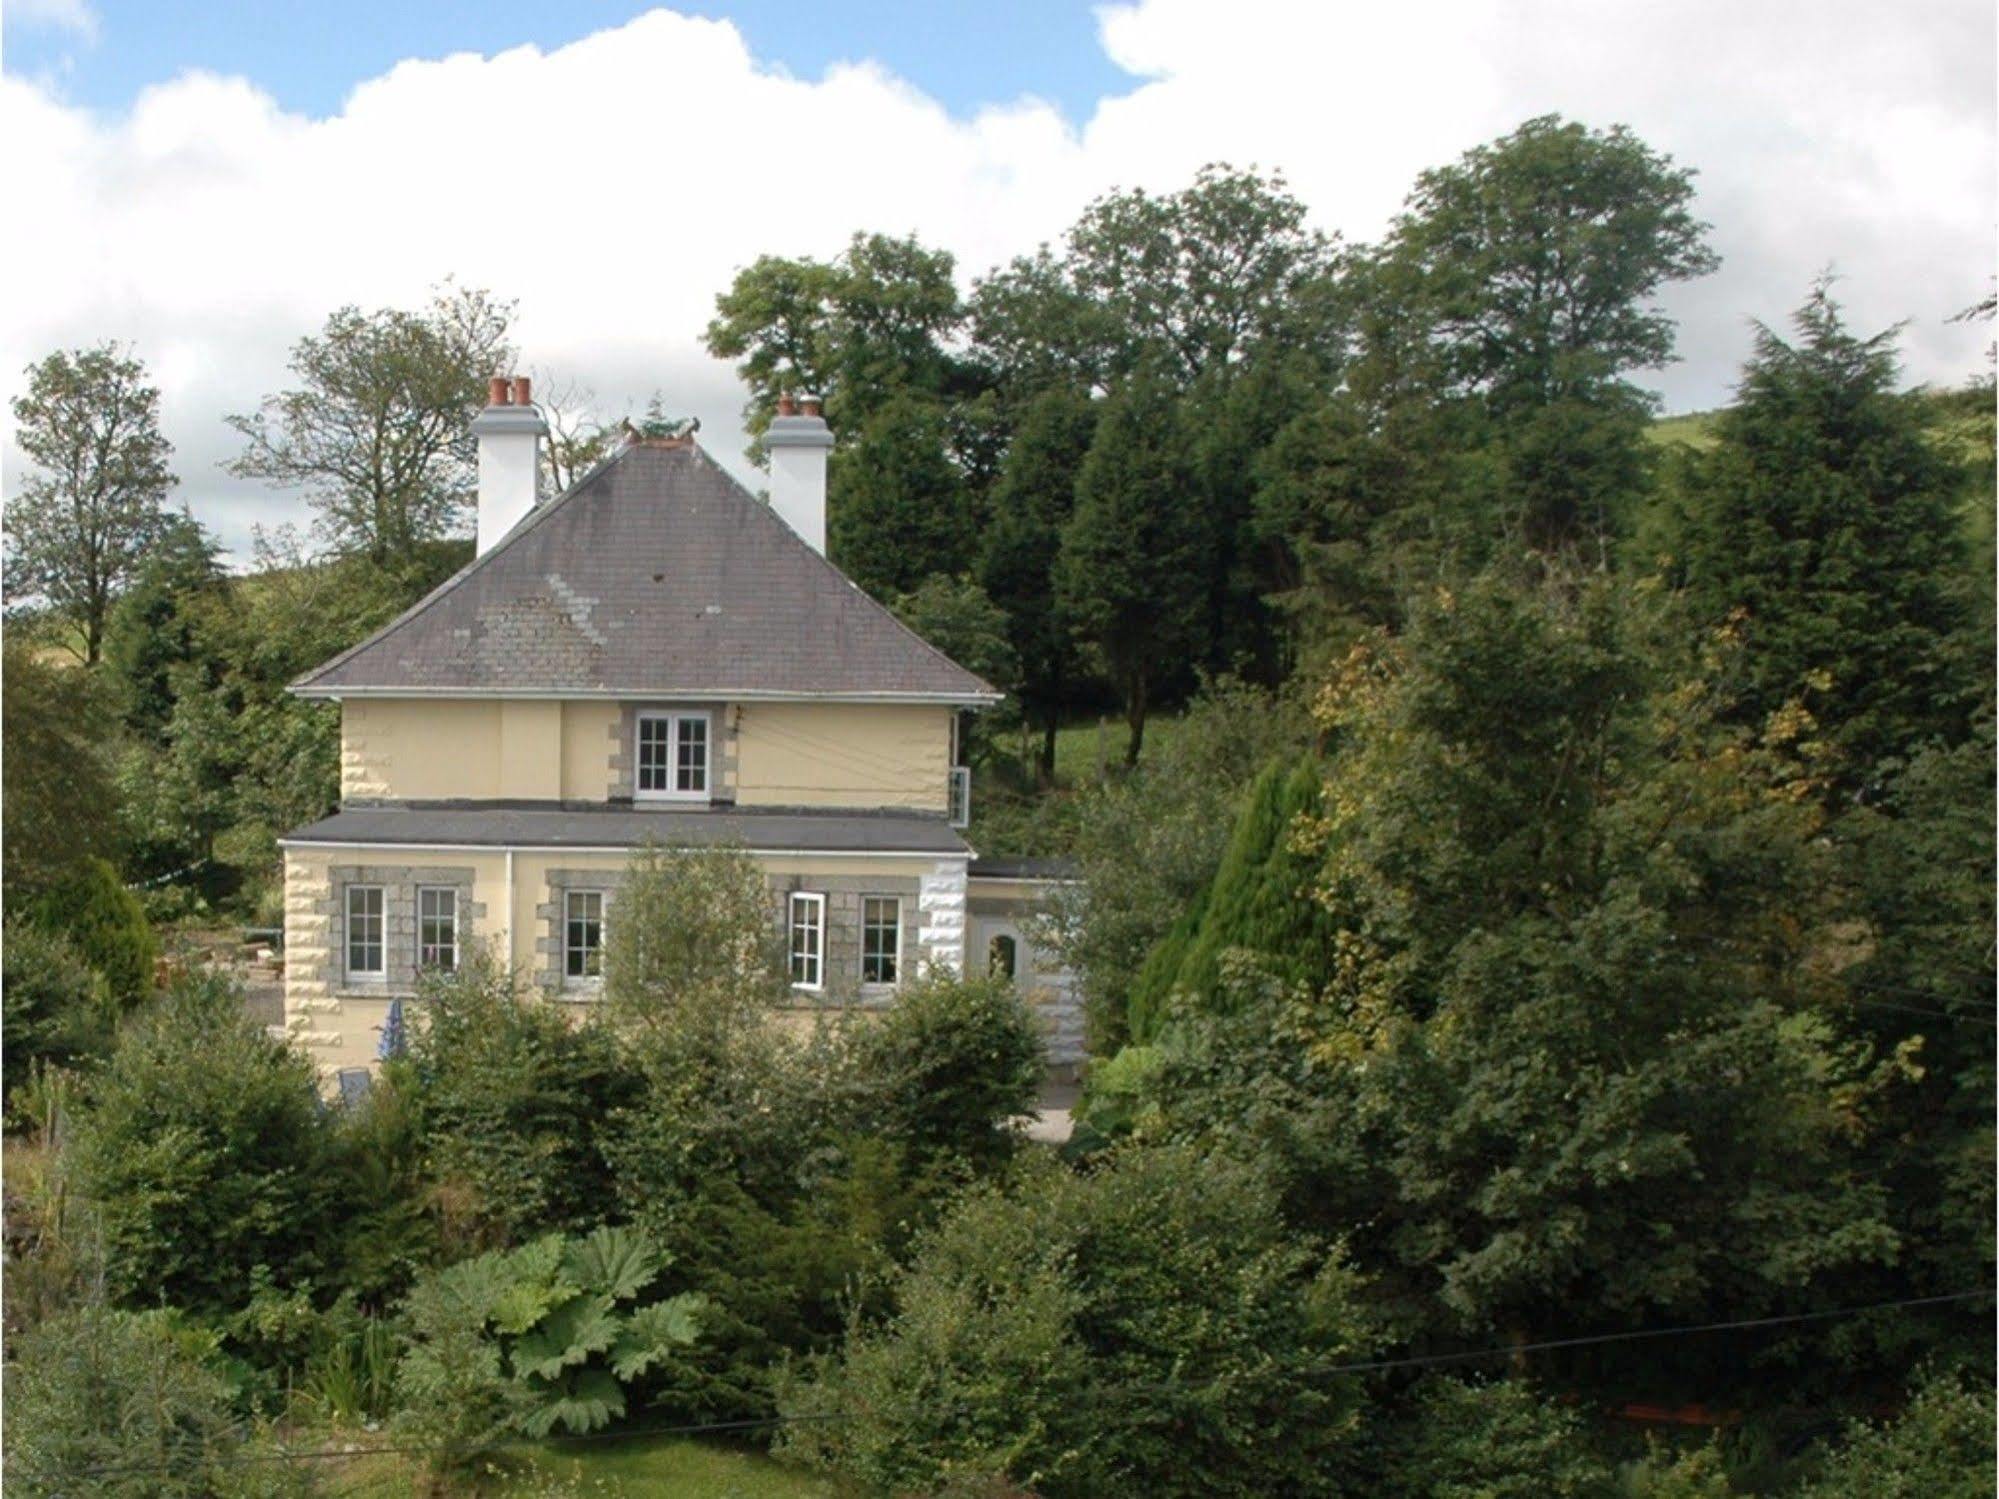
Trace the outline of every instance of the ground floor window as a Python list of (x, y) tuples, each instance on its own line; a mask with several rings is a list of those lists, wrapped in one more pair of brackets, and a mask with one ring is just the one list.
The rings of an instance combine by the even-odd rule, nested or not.
[(601, 976), (604, 904), (604, 896), (602, 891), (570, 891), (565, 894), (564, 915), (563, 971), (565, 978), (573, 980), (595, 979)]
[(1010, 979), (1017, 977), (1017, 943), (1014, 936), (1003, 933), (992, 936), (988, 949), (988, 973), (991, 977)]
[(789, 970), (791, 983), (797, 987), (813, 990), (822, 989), (825, 933), (824, 911), (826, 899), (821, 894), (797, 892), (790, 895), (788, 908)]
[(901, 928), (900, 901), (897, 897), (871, 897), (864, 898), (863, 911), (861, 977), (863, 984), (892, 985), (898, 981)]
[(442, 972), (454, 972), (458, 965), (458, 891), (452, 887), (418, 887), (418, 944), (417, 961), (419, 969), (432, 969)]
[(385, 891), (380, 885), (349, 885), (346, 890), (346, 971), (350, 977), (381, 978), (386, 976), (385, 929)]

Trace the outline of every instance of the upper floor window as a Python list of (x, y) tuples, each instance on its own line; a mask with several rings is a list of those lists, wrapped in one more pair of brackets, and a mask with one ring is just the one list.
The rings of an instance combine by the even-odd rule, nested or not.
[(706, 798), (710, 788), (710, 723), (706, 713), (652, 713), (639, 715), (637, 726), (635, 796), (642, 798)]
[(816, 991), (822, 989), (825, 933), (824, 911), (825, 897), (819, 893), (795, 892), (789, 896), (788, 917), (790, 981), (795, 987)]
[(458, 891), (451, 887), (420, 886), (417, 891), (418, 912), (417, 961), (419, 967), (448, 972), (456, 971), (458, 952)]
[(894, 985), (898, 979), (901, 929), (901, 904), (898, 898), (869, 896), (863, 901), (861, 980), (865, 985)]
[(350, 977), (381, 978), (386, 977), (385, 944), (385, 891), (380, 885), (348, 885), (346, 889), (346, 972)]

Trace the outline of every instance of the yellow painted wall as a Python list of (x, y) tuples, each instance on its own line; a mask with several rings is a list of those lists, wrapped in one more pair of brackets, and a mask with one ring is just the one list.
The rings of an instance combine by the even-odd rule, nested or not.
[(737, 801), (744, 806), (904, 807), (943, 812), (947, 806), (952, 710), (944, 707), (807, 703), (747, 703), (740, 705), (737, 732)]
[[(633, 754), (613, 736), (622, 721), (620, 704), (604, 701), (439, 699), (346, 700), (342, 718), (342, 796), (349, 800), (490, 799), (605, 800), (612, 790), (612, 754)], [(745, 702), (718, 710), (712, 785), (744, 806), (899, 807), (941, 812), (946, 810), (953, 710), (931, 706)]]
[(491, 798), (501, 796), (501, 703), (475, 700), (349, 700), (342, 703), (342, 799), (388, 799)]
[(619, 705), (614, 702), (577, 700), (562, 703), (561, 796), (569, 800), (603, 800), (608, 794), (612, 778), (610, 759), (618, 747), (615, 735), (621, 718)]

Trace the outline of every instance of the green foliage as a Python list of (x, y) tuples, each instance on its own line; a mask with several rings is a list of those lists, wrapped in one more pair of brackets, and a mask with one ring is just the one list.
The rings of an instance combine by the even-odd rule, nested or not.
[(68, 875), (88, 859), (111, 852), (116, 801), (102, 744), (109, 723), (94, 676), (48, 662), (15, 631), (6, 640), (0, 675), (0, 793), (5, 803), (5, 837), (0, 842), (0, 878), (11, 900), (31, 895)]
[(1905, 1409), (1891, 1422), (1856, 1421), (1849, 1427), (1842, 1443), (1829, 1455), (1822, 1473), (1800, 1491), (1800, 1499), (1843, 1499), (1864, 1494), (1873, 1499), (1980, 1499), (1993, 1489), (1995, 1408), (1991, 1384), (1933, 1372), (1922, 1379)]
[[(1042, 1161), (1010, 1183), (972, 1190), (922, 1243), (897, 1283), (897, 1311), (883, 1327), (856, 1326), (841, 1354), (785, 1393), (786, 1449), (890, 1492), (931, 1492), (954, 1477), (1001, 1474), (1044, 1495), (1335, 1493), (1358, 1418), (1358, 1385), (1314, 1368), (1354, 1354), (1366, 1341), (1339, 1258), (1282, 1233), (1269, 1189), (1251, 1170), (1189, 1150), (1125, 1152), (1088, 1177)], [(835, 1411), (854, 1419), (816, 1420)]]
[(1074, 509), (1076, 483), (1094, 434), (1096, 411), (1086, 392), (1059, 386), (1037, 395), (1022, 412), (991, 497), (992, 518), (979, 555), (977, 575), (989, 599), (998, 607), (1017, 670), (1016, 692), (1026, 719), (1043, 730), (1039, 774), (1044, 786), (1054, 779), (1054, 733), (1081, 671), (1072, 629), (1057, 607), (1055, 571), (1063, 531)]
[(899, 988), (893, 1005), (875, 1023), (862, 1025), (855, 1039), (852, 1066), (866, 1098), (862, 1108), (867, 1132), (900, 1148), (918, 1164), (947, 1160), (987, 1168), (1006, 1158), (1016, 1141), (1008, 1122), (1030, 1110), (1042, 1077), (1042, 1051), (1034, 1020), (1010, 982), (999, 978), (967, 979), (947, 972), (927, 974)]
[(514, 306), (480, 290), (445, 285), (421, 311), (344, 307), (331, 314), (321, 332), (298, 340), (289, 361), (297, 387), (265, 398), (257, 412), (228, 419), (247, 444), (230, 469), (240, 477), (305, 489), (327, 539), (342, 552), (364, 555), (374, 566), (399, 572), (409, 566), (417, 544), (450, 534), (471, 488), (472, 468), (466, 429), (484, 403), (484, 380), (512, 363), (507, 339)]
[(263, 1460), (231, 1409), (229, 1385), (216, 1366), (213, 1336), (188, 1329), (170, 1311), (123, 1312), (95, 1306), (49, 1319), (12, 1342), (9, 1351), (5, 1445), (8, 1487), (18, 1494), (37, 1496), (97, 1495), (133, 1499), (226, 1499), (311, 1493), (311, 1474), (301, 1464)]
[(886, 602), (917, 588), (932, 574), (955, 575), (970, 566), (976, 527), (963, 498), (964, 480), (950, 453), (951, 433), (946, 407), (936, 401), (898, 393), (884, 400), (853, 433), (849, 446), (833, 453), (828, 476), (828, 546), (830, 559), (871, 595)]
[(102, 977), (109, 997), (119, 1006), (130, 1008), (152, 992), (158, 945), (137, 896), (123, 886), (115, 869), (103, 859), (89, 859), (35, 900), (32, 918), (45, 929), (65, 937), (87, 964)]
[(611, 1207), (611, 1180), (603, 1155), (610, 1117), (632, 1097), (636, 1084), (609, 1026), (593, 1018), (577, 1022), (557, 1005), (476, 953), (455, 974), (426, 976), (420, 983), (421, 1025), (413, 1025), (408, 1054), (431, 1171), (454, 1214), (476, 1232), (514, 1241), (548, 1229), (584, 1228), (603, 1222)]
[(665, 851), (649, 844), (629, 857), (618, 889), (615, 917), (607, 923), (603, 961), (604, 993), (608, 1011), (619, 1023), (664, 1045), (680, 1040), (699, 1048), (759, 1022), (789, 991), (782, 936), (772, 919), (770, 887), (764, 870), (748, 852), (734, 848)]
[(0, 577), (9, 609), (39, 598), (80, 634), (84, 663), (97, 664), (111, 607), (167, 525), (164, 500), (176, 481), (166, 466), (172, 449), (159, 430), (159, 390), (147, 382), (146, 366), (111, 342), (93, 348), (54, 352), (26, 370), (26, 391), (14, 399), (15, 441), (34, 467), (7, 502), (2, 528), (8, 545)]
[(1098, 785), (1079, 799), (1071, 850), (1082, 878), (1056, 892), (1047, 924), (1049, 940), (1080, 978), (1089, 1014), (1092, 1051), (1108, 1055), (1125, 1037), (1128, 994), (1148, 954), (1212, 880), (1226, 848), (1241, 797), (1258, 772), (1275, 756), (1295, 754), (1308, 738), (1304, 715), (1297, 701), (1232, 682), (1212, 686), (1190, 709), (1173, 737), (1127, 776)]
[(322, 1259), (334, 1203), (323, 1171), (331, 1126), (319, 1102), (312, 1066), (249, 1020), (236, 989), (215, 978), (184, 978), (129, 1024), (75, 1119), (68, 1157), (76, 1188), (101, 1214), (107, 1254), (107, 1284), (114, 1297), (130, 1303), (165, 1301), (184, 1307), (226, 1309), (245, 1305), (259, 1276), (292, 1287), (329, 1269)]
[(955, 577), (935, 573), (895, 601), (894, 612), (907, 625), (930, 644), (1001, 691), (1010, 691), (1019, 677), (1019, 662), (1006, 632), (1007, 619), (979, 583), (968, 576)]
[(168, 517), (108, 620), (102, 660), (127, 727), (146, 741), (163, 741), (178, 693), (172, 672), (207, 656), (205, 635), (212, 614), (228, 607), (230, 598), (214, 541), (188, 511)]
[(1322, 776), (1314, 759), (1273, 762), (1252, 785), (1214, 879), (1149, 955), (1131, 990), (1129, 1032), (1140, 1042), (1155, 1036), (1169, 995), (1179, 991), (1213, 1004), (1217, 997), (1223, 953), (1235, 949), (1261, 955), (1271, 975), (1293, 982), (1316, 985), (1328, 979), (1334, 933), (1325, 910), (1308, 895), (1316, 862), (1293, 842), (1305, 820), (1317, 813)]
[(668, 1258), (643, 1232), (604, 1226), (581, 1238), (546, 1237), (451, 1265), (419, 1280), (408, 1300), (411, 1341), (397, 1372), (397, 1429), (433, 1447), (432, 1464), (443, 1471), (461, 1467), (510, 1432), (544, 1438), (557, 1429), (576, 1434), (599, 1430), (626, 1413), (628, 1388), (697, 1339), (703, 1302), (690, 1294), (640, 1301), (668, 1267)]
[(1754, 355), (1744, 370), (1738, 402), (1716, 420), (1716, 446), (1681, 462), (1679, 505), (1660, 539), (1697, 622), (1740, 629), (1747, 643), (1733, 687), (1732, 712), (1740, 723), (1759, 724), (1793, 698), (1803, 699), (1842, 758), (1837, 785), (1848, 792), (1876, 789), (1885, 761), (1911, 752), (1933, 736), (1962, 733), (1972, 676), (1952, 660), (1965, 624), (1964, 535), (1955, 520), (1960, 467), (1929, 438), (1922, 409), (1896, 393), (1895, 330), (1864, 339), (1849, 332), (1823, 283), (1794, 315), (1795, 345), (1759, 326)]
[(1210, 538), (1199, 517), (1186, 506), (1160, 501), (1188, 485), (1190, 459), (1177, 396), (1158, 375), (1145, 370), (1109, 399), (1078, 477), (1076, 507), (1063, 531), (1056, 573), (1057, 601), (1082, 638), (1099, 652), (1123, 699), (1129, 732), (1124, 763), (1137, 764), (1151, 697), (1201, 644)]
[(4, 1061), (5, 1092), (11, 1114), (17, 1088), (37, 1066), (62, 1065), (103, 1056), (110, 1051), (116, 1015), (100, 979), (68, 938), (19, 920), (8, 920), (0, 946), (0, 1005), (4, 1005), (4, 1035), (0, 1035), (0, 1060)]
[(1600, 1499), (1611, 1491), (1609, 1467), (1588, 1450), (1581, 1414), (1519, 1380), (1474, 1381), (1432, 1377), (1416, 1388), (1409, 1409), (1384, 1441), (1382, 1486), (1394, 1492), (1443, 1499)]

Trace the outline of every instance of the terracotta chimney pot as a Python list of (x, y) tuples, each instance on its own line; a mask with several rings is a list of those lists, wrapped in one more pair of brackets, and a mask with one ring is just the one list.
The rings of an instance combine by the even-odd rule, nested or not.
[(808, 417), (817, 417), (821, 415), (821, 399), (815, 395), (806, 395), (801, 398), (801, 403), (803, 414)]
[(499, 406), (509, 404), (509, 390), (507, 378), (503, 376), (494, 376), (489, 378), (488, 387), (488, 406)]
[(794, 416), (797, 411), (797, 406), (793, 396), (788, 393), (779, 395), (776, 414), (781, 417), (787, 417)]
[(526, 376), (515, 376), (512, 381), (513, 404), (520, 406), (531, 406), (531, 379)]

